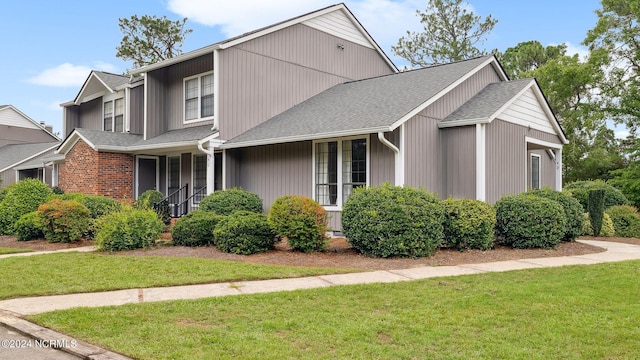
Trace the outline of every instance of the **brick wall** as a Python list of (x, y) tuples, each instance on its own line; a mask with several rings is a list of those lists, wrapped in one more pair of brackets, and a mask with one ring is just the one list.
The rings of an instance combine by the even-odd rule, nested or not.
[(83, 141), (79, 140), (65, 156), (65, 161), (59, 168), (58, 186), (67, 193), (79, 193), (103, 195), (118, 199), (133, 199), (134, 163), (133, 156), (129, 154), (102, 152), (95, 151)]

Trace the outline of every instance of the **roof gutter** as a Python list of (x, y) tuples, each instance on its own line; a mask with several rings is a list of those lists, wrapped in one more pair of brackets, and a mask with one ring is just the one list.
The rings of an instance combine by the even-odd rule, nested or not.
[(390, 149), (394, 152), (394, 165), (395, 163), (394, 171), (394, 178), (396, 186), (404, 186), (404, 154), (402, 150), (403, 146), (404, 132), (404, 124), (400, 126), (400, 143), (399, 147), (398, 147), (392, 143), (384, 136), (384, 132), (379, 132), (377, 133), (379, 141)]

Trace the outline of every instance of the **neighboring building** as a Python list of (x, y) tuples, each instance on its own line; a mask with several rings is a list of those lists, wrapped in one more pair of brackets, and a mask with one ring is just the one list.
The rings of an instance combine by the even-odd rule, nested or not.
[(0, 187), (4, 187), (26, 178), (36, 178), (52, 186), (53, 178), (53, 164), (47, 164), (42, 159), (52, 154), (60, 144), (60, 139), (52, 133), (52, 128), (41, 123), (37, 123), (12, 105), (0, 105)]
[(535, 79), (509, 81), (494, 55), (400, 73), (344, 4), (338, 4), (132, 71), (134, 78), (93, 71), (74, 100), (64, 105), (65, 140), (58, 150), (59, 185), (63, 190), (104, 194), (117, 198), (135, 198), (149, 188), (184, 198), (199, 191), (203, 194), (237, 186), (260, 195), (267, 210), (279, 195), (298, 194), (314, 198), (332, 213), (331, 228), (340, 229), (340, 208), (355, 187), (390, 183), (424, 188), (445, 197), (468, 197), (494, 202), (503, 195), (543, 186), (561, 187), (562, 147), (567, 141)]

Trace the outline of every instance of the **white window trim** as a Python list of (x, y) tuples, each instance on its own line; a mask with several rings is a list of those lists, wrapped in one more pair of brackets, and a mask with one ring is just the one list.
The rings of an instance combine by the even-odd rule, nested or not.
[(338, 172), (339, 170), (338, 179), (337, 205), (323, 205), (324, 209), (328, 211), (342, 211), (343, 201), (342, 163), (342, 142), (346, 140), (353, 140), (364, 139), (366, 143), (366, 187), (370, 187), (370, 135), (365, 135), (363, 136), (355, 136), (332, 138), (312, 141), (312, 199), (316, 200), (316, 144), (318, 143), (337, 142), (338, 146), (337, 152)]
[(122, 133), (127, 131), (126, 117), (127, 109), (127, 103), (125, 99), (124, 94), (120, 92), (116, 92), (118, 93), (108, 94), (103, 97), (101, 113), (102, 113), (101, 123), (102, 131), (106, 131), (104, 126), (105, 112), (104, 114), (105, 104), (110, 102), (112, 103), (113, 113), (111, 117), (112, 130), (108, 132), (116, 133), (115, 128), (115, 118), (116, 110), (115, 101), (122, 99), (124, 103), (123, 104), (123, 129)]
[(213, 79), (214, 83), (214, 94), (213, 92), (214, 100), (214, 116), (204, 117), (205, 118), (199, 117), (195, 119), (186, 120), (186, 93), (185, 91), (186, 87), (186, 82), (193, 79), (198, 78), (198, 116), (201, 116), (201, 102), (202, 94), (201, 77), (213, 74), (215, 73), (212, 71), (207, 72), (184, 78), (182, 90), (183, 124), (189, 124), (198, 122), (214, 120), (216, 111), (216, 101), (217, 95), (215, 91), (216, 90), (215, 83), (215, 74)]
[(179, 160), (179, 188), (183, 187), (182, 186), (182, 158), (181, 154), (168, 154), (165, 158), (165, 174), (166, 194), (168, 197), (169, 193), (169, 175), (170, 177), (169, 168), (169, 158), (173, 158), (177, 157)]
[(533, 160), (531, 160), (535, 157), (538, 158), (538, 186), (537, 190), (542, 188), (542, 182), (541, 184), (542, 178), (542, 159), (540, 155), (539, 154), (531, 153), (530, 156), (529, 169), (530, 173), (529, 184), (530, 189), (535, 189), (533, 186)]

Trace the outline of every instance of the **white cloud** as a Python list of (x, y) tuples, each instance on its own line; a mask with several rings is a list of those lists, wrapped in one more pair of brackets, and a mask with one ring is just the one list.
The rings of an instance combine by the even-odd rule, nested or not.
[(169, 10), (199, 24), (210, 26), (220, 26), (222, 31), (229, 37), (234, 36), (293, 17), (333, 4), (332, 0), (252, 0), (230, 1), (226, 2), (205, 0), (168, 0), (168, 6)]
[[(35, 76), (26, 80), (32, 84), (54, 87), (77, 87), (82, 85), (92, 69), (91, 67), (80, 65), (76, 65), (69, 63), (63, 63), (63, 64), (50, 68), (44, 70)], [(109, 63), (103, 62), (95, 62), (93, 69), (98, 70), (112, 72), (116, 72), (117, 68)]]
[(567, 44), (567, 49), (566, 53), (571, 56), (578, 53), (579, 59), (584, 62), (587, 58), (589, 54), (589, 49), (583, 46), (575, 45), (569, 42), (565, 42), (566, 46)]

